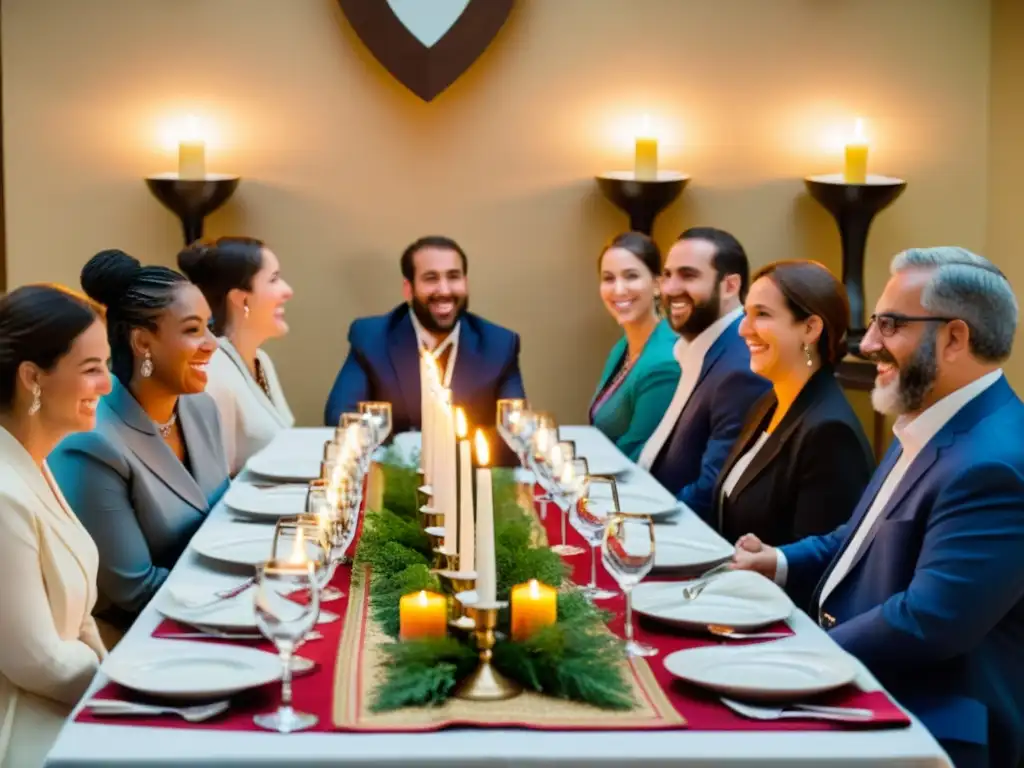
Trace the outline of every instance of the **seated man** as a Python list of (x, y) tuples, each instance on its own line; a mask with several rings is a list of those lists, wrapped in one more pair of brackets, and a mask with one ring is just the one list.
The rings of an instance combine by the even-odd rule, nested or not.
[(648, 470), (667, 489), (709, 523), (714, 510), (713, 493), (719, 473), (739, 435), (749, 409), (770, 387), (770, 382), (750, 371), (750, 353), (738, 330), (749, 281), (749, 264), (743, 247), (731, 234), (714, 228), (699, 227), (684, 231), (665, 257), (660, 294), (668, 321), (681, 337), (674, 350), (682, 372), (676, 392), (662, 420), (642, 450), (637, 463)]
[(1016, 767), (1024, 757), (1024, 445), (1024, 407), (1003, 376), (999, 364), (1009, 356), (1017, 321), (1017, 303), (1007, 280), (989, 261), (957, 247), (910, 250), (898, 256), (860, 349), (878, 365), (872, 403), (880, 412), (898, 415), (894, 441), (849, 522), (825, 536), (807, 538), (776, 550), (747, 535), (736, 544), (735, 567), (755, 570), (785, 585), (796, 596), (809, 597), (812, 614), (838, 644), (863, 661), (889, 690), (929, 728), (958, 766)]
[(428, 350), (435, 356), (444, 384), (452, 389), (454, 403), (464, 409), (470, 425), (494, 429), (497, 399), (525, 397), (518, 361), (519, 335), (468, 312), (467, 257), (458, 244), (447, 237), (430, 236), (418, 240), (405, 249), (400, 259), (405, 303), (385, 315), (357, 319), (351, 324), (348, 335), (350, 350), (330, 393), (325, 410), (325, 424), (336, 425), (342, 413), (357, 410), (358, 402), (372, 400), (391, 402), (394, 434), (421, 428), (420, 348)]

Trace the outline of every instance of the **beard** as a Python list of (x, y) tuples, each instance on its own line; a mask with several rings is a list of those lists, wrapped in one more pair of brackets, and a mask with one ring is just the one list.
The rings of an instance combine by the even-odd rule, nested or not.
[[(410, 302), (411, 307), (421, 325), (427, 332), (438, 334), (450, 332), (455, 326), (468, 309), (468, 296), (461, 297), (449, 296), (440, 296), (431, 298), (424, 302), (415, 297)], [(455, 311), (451, 320), (446, 322), (441, 322), (432, 314), (430, 305), (453, 300), (455, 304)]]
[[(936, 358), (936, 351), (938, 328), (927, 331), (908, 362), (903, 366), (898, 367), (898, 374), (895, 380), (884, 386), (877, 386), (872, 390), (871, 399), (873, 407), (881, 413), (889, 415), (901, 415), (921, 410), (925, 399), (932, 389), (938, 374), (938, 364)], [(868, 358), (873, 362), (896, 364), (894, 358), (884, 349)]]
[(691, 302), (691, 310), (687, 317), (678, 327), (672, 319), (669, 297), (663, 297), (663, 307), (671, 325), (676, 332), (688, 340), (692, 340), (719, 319), (720, 313), (720, 293), (717, 283), (711, 295), (706, 301), (699, 302), (687, 293), (675, 298), (683, 298)]

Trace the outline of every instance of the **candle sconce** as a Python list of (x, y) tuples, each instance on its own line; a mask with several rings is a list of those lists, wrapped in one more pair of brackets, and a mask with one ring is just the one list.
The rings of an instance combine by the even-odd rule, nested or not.
[(234, 193), (241, 177), (223, 174), (206, 174), (202, 179), (183, 179), (176, 173), (164, 173), (147, 177), (145, 181), (150, 191), (157, 200), (178, 216), (182, 225), (185, 244), (189, 245), (203, 237), (204, 218), (221, 207)]
[(654, 179), (638, 179), (633, 171), (612, 171), (597, 176), (596, 180), (601, 191), (606, 198), (629, 216), (629, 230), (652, 235), (655, 217), (678, 197), (690, 179), (688, 175), (673, 171), (658, 171)]
[(864, 183), (847, 183), (842, 173), (810, 176), (805, 178), (805, 184), (811, 196), (833, 216), (838, 226), (842, 247), (842, 281), (849, 297), (851, 320), (848, 336), (848, 347), (851, 354), (860, 356), (859, 345), (866, 332), (864, 288), (864, 266), (867, 236), (874, 217), (898, 198), (906, 188), (907, 182), (902, 179), (877, 175), (868, 175)]

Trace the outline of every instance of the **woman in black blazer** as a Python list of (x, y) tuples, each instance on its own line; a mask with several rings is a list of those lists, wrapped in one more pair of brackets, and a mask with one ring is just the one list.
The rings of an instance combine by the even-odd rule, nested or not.
[(746, 314), (738, 329), (751, 351), (751, 369), (771, 381), (773, 388), (754, 405), (719, 477), (716, 491), (718, 531), (731, 542), (750, 532), (772, 546), (788, 544), (809, 535), (828, 533), (849, 519), (875, 467), (867, 437), (834, 375), (834, 366), (845, 354), (850, 309), (844, 287), (822, 264), (806, 261), (783, 261), (766, 266), (755, 275), (745, 303)]

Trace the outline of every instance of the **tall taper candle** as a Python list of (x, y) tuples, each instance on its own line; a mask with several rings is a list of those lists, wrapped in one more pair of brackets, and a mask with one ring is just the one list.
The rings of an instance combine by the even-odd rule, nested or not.
[(496, 569), (494, 531), (492, 479), (491, 470), (489, 466), (489, 448), (482, 432), (478, 428), (475, 438), (478, 468), (476, 472), (477, 487), (476, 504), (477, 517), (476, 522), (476, 589), (479, 601), (483, 604), (493, 604), (496, 600)]
[(459, 484), (458, 488), (459, 506), (458, 539), (459, 571), (466, 572), (475, 570), (475, 533), (474, 506), (472, 482), (472, 464), (470, 444), (468, 438), (468, 426), (463, 409), (459, 407), (456, 411), (456, 427), (459, 440)]
[(445, 551), (451, 553), (457, 552), (457, 534), (458, 504), (456, 488), (456, 439), (453, 409), (451, 405), (451, 392), (445, 388), (442, 395), (443, 399), (439, 416), (440, 426), (434, 430), (439, 434), (439, 453), (435, 459), (434, 500), (435, 510), (445, 515), (444, 529), (445, 533), (443, 544)]
[(431, 451), (432, 447), (431, 443), (433, 438), (432, 424), (434, 409), (429, 365), (432, 361), (428, 353), (421, 350), (420, 355), (421, 418), (421, 469), (424, 474), (425, 483), (430, 485), (432, 478)]

